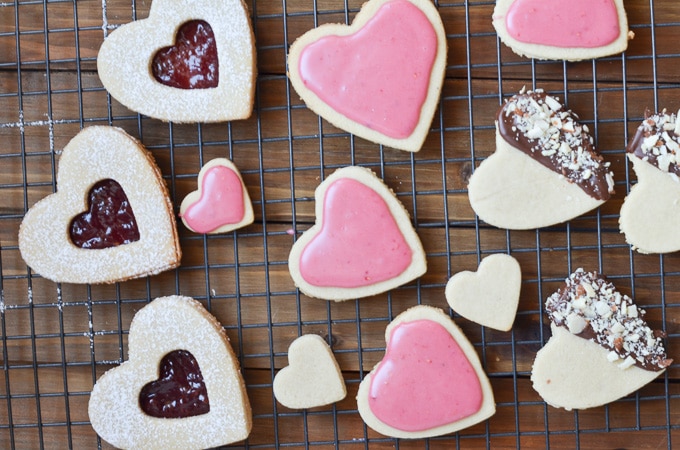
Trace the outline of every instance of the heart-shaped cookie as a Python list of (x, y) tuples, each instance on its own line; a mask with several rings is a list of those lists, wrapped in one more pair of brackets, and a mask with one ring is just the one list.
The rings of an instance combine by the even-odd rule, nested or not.
[(429, 130), (442, 87), (446, 63), (447, 46), (444, 28), (436, 7), (428, 0), (371, 0), (364, 4), (351, 25), (325, 24), (304, 34), (292, 44), (288, 57), (288, 72), (292, 85), (310, 109), (338, 127), (371, 141), (399, 149), (415, 152), (419, 150)]
[(187, 195), (182, 202), (180, 209), (180, 216), (185, 225), (194, 232), (201, 233), (225, 233), (253, 223), (254, 215), (251, 201), (238, 169), (231, 161), (225, 158), (218, 158), (210, 161), (203, 166), (198, 176), (198, 190)]
[[(172, 296), (158, 298), (137, 312), (131, 324), (128, 340), (129, 360), (101, 376), (92, 391), (87, 411), (94, 430), (105, 440), (118, 448), (141, 449), (153, 448), (194, 449), (220, 446), (245, 439), (249, 434), (252, 423), (252, 414), (237, 360), (222, 326), (196, 301), (187, 297)], [(163, 375), (163, 367), (169, 361), (173, 364), (169, 374)], [(161, 382), (165, 389), (156, 392), (150, 387)], [(201, 396), (201, 383), (207, 393)], [(159, 411), (154, 416), (144, 411)]]
[(551, 321), (552, 335), (547, 343), (537, 354), (533, 365), (531, 377), (534, 388), (549, 405), (568, 409), (583, 409), (604, 405), (631, 393), (658, 377), (673, 361), (667, 358), (660, 334), (651, 329), (644, 320), (645, 311), (635, 305), (631, 298), (618, 292), (615, 286), (599, 274), (578, 269), (566, 279), (565, 285), (547, 299), (545, 309)]
[[(98, 74), (104, 86), (115, 99), (132, 110), (161, 120), (179, 122), (217, 122), (248, 118), (252, 111), (256, 71), (254, 39), (246, 5), (240, 0), (153, 0), (148, 18), (121, 26), (109, 35), (101, 46), (97, 59)], [(217, 62), (206, 58), (212, 45), (216, 46)], [(172, 82), (181, 73), (188, 84)], [(209, 38), (211, 33), (214, 38), (214, 45)], [(209, 25), (209, 33), (202, 24)], [(196, 41), (197, 36), (201, 38), (200, 45)]]
[(629, 38), (628, 22), (622, 0), (575, 0), (567, 2), (559, 0), (497, 0), (493, 15), (493, 24), (501, 40), (519, 55), (533, 58), (575, 61), (579, 60), (597, 58), (622, 52), (626, 50)]
[(316, 208), (316, 223), (295, 242), (289, 256), (289, 270), (294, 281), (301, 291), (312, 297), (337, 301), (374, 295), (402, 285), (422, 275), (426, 270), (425, 254), (418, 236), (412, 226), (408, 213), (390, 189), (371, 170), (355, 166), (338, 169), (315, 190)]
[(402, 438), (424, 438), (450, 433), (473, 425), (486, 419), (496, 413), (492, 389), (474, 348), (461, 331), (444, 312), (436, 308), (421, 305), (409, 309), (395, 318), (386, 328), (386, 339), (387, 347), (385, 356), (361, 382), (357, 396), (359, 413), (368, 426), (384, 435)]
[(482, 325), (503, 331), (509, 331), (514, 321), (518, 305), (521, 286), (521, 268), (516, 259), (506, 254), (494, 254), (484, 258), (479, 265), (477, 272), (465, 271), (457, 273), (447, 283), (445, 294), (448, 303), (453, 310), (467, 319)]
[(628, 157), (632, 163), (638, 182), (633, 186), (625, 199), (620, 211), (619, 225), (628, 243), (641, 253), (667, 253), (680, 250), (680, 237), (677, 231), (677, 226), (680, 222), (680, 177), (680, 132), (676, 115), (663, 112), (648, 116), (638, 128), (636, 134), (627, 147)]
[[(60, 158), (57, 179), (57, 192), (48, 196), (31, 207), (24, 217), (19, 232), (19, 248), (26, 263), (42, 276), (57, 282), (84, 283), (107, 283), (154, 274), (179, 266), (181, 255), (172, 205), (164, 180), (151, 155), (135, 140), (120, 129), (106, 126), (92, 126), (84, 129), (67, 144)], [(114, 229), (119, 209), (111, 210), (105, 196), (100, 205), (87, 205), (88, 194), (99, 182), (112, 180), (119, 184), (133, 214), (139, 236), (138, 240), (130, 242), (110, 243), (101, 248), (94, 248), (90, 245), (76, 246), (78, 233), (90, 236), (83, 241), (101, 241), (101, 230)], [(99, 229), (80, 226), (74, 219), (88, 209), (98, 217)]]
[(346, 388), (340, 369), (331, 349), (319, 335), (309, 334), (297, 338), (290, 346), (288, 350), (288, 359), (289, 365), (278, 372), (274, 378), (273, 389), (276, 399), (283, 405), (289, 408), (300, 409), (322, 406), (337, 402), (345, 398), (346, 394)]
[(519, 93), (509, 98), (498, 112), (496, 118), (496, 151), (479, 165), (469, 180), (468, 193), (470, 204), (480, 219), (499, 228), (516, 229), (530, 229), (544, 227), (564, 222), (592, 210), (608, 200), (613, 192), (614, 180), (608, 164), (596, 150), (587, 127), (578, 121), (578, 117), (552, 96), (539, 89), (528, 91), (522, 89)]

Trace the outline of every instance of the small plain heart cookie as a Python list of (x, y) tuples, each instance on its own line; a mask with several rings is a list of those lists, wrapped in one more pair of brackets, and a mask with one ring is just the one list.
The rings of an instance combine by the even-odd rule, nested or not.
[(666, 356), (660, 332), (653, 331), (644, 320), (645, 311), (635, 305), (631, 298), (618, 292), (614, 285), (595, 272), (587, 272), (579, 268), (565, 280), (565, 285), (546, 300), (546, 311), (551, 322), (552, 335), (548, 342), (537, 354), (533, 365), (531, 377), (534, 388), (549, 405), (568, 409), (584, 409), (604, 405), (631, 393), (658, 377), (673, 361)]
[(498, 112), (496, 119), (496, 152), (480, 164), (469, 180), (468, 195), (471, 206), (480, 219), (497, 227), (517, 230), (540, 228), (564, 222), (594, 209), (609, 199), (614, 190), (613, 174), (609, 169), (609, 165), (596, 150), (587, 126), (578, 122), (578, 117), (552, 96), (539, 89), (528, 91), (522, 89), (519, 93), (508, 99)]
[(561, 0), (497, 0), (493, 15), (493, 24), (501, 41), (510, 47), (517, 54), (531, 58), (574, 61), (586, 59), (592, 59), (624, 52), (633, 34), (629, 32), (626, 14), (622, 0), (574, 0), (566, 2)]
[(452, 277), (447, 284), (445, 293), (448, 304), (453, 310), (465, 318), (481, 325), (504, 331), (509, 331), (514, 321), (518, 305), (521, 286), (521, 268), (516, 259), (506, 254), (494, 254), (484, 258), (479, 265), (477, 272), (465, 271), (457, 273)]
[(675, 114), (669, 114), (664, 111), (648, 116), (642, 123), (627, 148), (627, 154), (637, 176), (637, 184), (632, 187), (621, 208), (619, 221), (620, 229), (628, 243), (641, 253), (667, 253), (680, 250), (680, 237), (677, 230), (680, 219), (680, 123)]
[(165, 121), (182, 122), (217, 122), (248, 118), (252, 112), (256, 74), (254, 38), (246, 5), (242, 0), (153, 0), (148, 18), (124, 25), (112, 32), (102, 44), (97, 59), (98, 74), (104, 86), (114, 98), (131, 110)]
[(354, 166), (338, 169), (315, 190), (316, 208), (316, 223), (295, 242), (289, 256), (289, 271), (296, 285), (306, 295), (322, 299), (339, 301), (369, 296), (384, 292), (402, 285), (424, 274), (426, 270), (425, 254), (421, 242), (412, 225), (407, 211), (391, 190), (370, 169)]
[(196, 449), (220, 446), (247, 439), (252, 425), (252, 415), (239, 365), (222, 326), (199, 302), (187, 297), (171, 296), (156, 299), (137, 312), (131, 324), (128, 340), (129, 360), (102, 375), (95, 384), (89, 400), (88, 414), (93, 427), (99, 436), (116, 447), (128, 449)]
[(191, 230), (198, 233), (225, 233), (251, 224), (254, 219), (252, 204), (249, 195), (239, 171), (231, 161), (225, 158), (218, 158), (210, 161), (201, 168), (198, 177), (198, 190), (189, 193), (182, 202), (180, 208), (180, 216), (184, 224)]
[(441, 309), (420, 305), (409, 309), (398, 316), (387, 326), (386, 333), (387, 350), (384, 357), (362, 381), (357, 394), (358, 409), (362, 418), (369, 427), (384, 435), (400, 438), (426, 438), (454, 432), (478, 423), (492, 416), (495, 412), (494, 396), (488, 378), (484, 372), (475, 349), (462, 332)]
[(276, 398), (281, 404), (289, 408), (300, 409), (319, 407), (337, 402), (345, 398), (346, 394), (346, 388), (341, 371), (331, 349), (325, 341), (318, 335), (310, 334), (301, 336), (291, 343), (288, 352), (288, 359), (289, 365), (278, 372), (273, 381), (273, 391)]
[(437, 9), (430, 0), (371, 0), (364, 4), (351, 25), (325, 24), (304, 34), (293, 43), (288, 54), (288, 73), (293, 87), (310, 109), (338, 127), (368, 140), (398, 149), (415, 152), (420, 149), (428, 133), (441, 91), (446, 67), (447, 47), (445, 31)]
[(93, 126), (84, 129), (69, 142), (62, 152), (57, 175), (57, 191), (33, 205), (26, 214), (20, 226), (18, 241), (22, 257), (30, 267), (44, 277), (57, 282), (82, 283), (110, 283), (155, 274), (179, 266), (181, 256), (173, 208), (164, 180), (152, 157), (140, 143), (118, 128), (103, 126)]

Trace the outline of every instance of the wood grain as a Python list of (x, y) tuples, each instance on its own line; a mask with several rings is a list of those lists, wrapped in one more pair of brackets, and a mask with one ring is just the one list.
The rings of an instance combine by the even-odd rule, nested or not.
[[(546, 406), (531, 387), (529, 376), (534, 356), (550, 335), (542, 304), (575, 267), (599, 270), (646, 309), (651, 326), (666, 331), (670, 357), (680, 358), (680, 255), (643, 255), (633, 252), (618, 231), (618, 211), (635, 176), (625, 157), (625, 144), (648, 109), (680, 109), (680, 64), (675, 37), (680, 26), (680, 11), (671, 1), (625, 2), (634, 37), (626, 54), (576, 63), (533, 61), (519, 57), (498, 41), (490, 21), (494, 2), (437, 2), (447, 33), (449, 56), (442, 97), (423, 149), (415, 155), (381, 147), (345, 133), (308, 111), (286, 80), (286, 47), (309, 28), (327, 22), (349, 23), (365, 0), (328, 0), (248, 1), (258, 47), (258, 75), (255, 111), (250, 119), (226, 124), (176, 125), (138, 116), (107, 95), (96, 74), (96, 54), (106, 35), (122, 24), (147, 17), (151, 1), (106, 0), (68, 1), (0, 3), (0, 322), (3, 369), (0, 373), (0, 448), (91, 448), (101, 443), (87, 421), (87, 401), (95, 379), (127, 358), (127, 333), (134, 313), (155, 297), (179, 293), (200, 299), (225, 327), (242, 366), (256, 420), (248, 445), (264, 448), (424, 448), (671, 448), (678, 445), (680, 417), (678, 365), (631, 397), (588, 411), (569, 412)], [(238, 165), (254, 203), (255, 224), (233, 233), (205, 238), (179, 226), (183, 257), (179, 270), (111, 286), (55, 285), (26, 268), (16, 244), (21, 219), (31, 205), (54, 191), (60, 151), (82, 127), (97, 124), (117, 125), (144, 142), (164, 174), (175, 206), (196, 186), (196, 177), (203, 163), (215, 157), (229, 157)], [(518, 315), (511, 333), (486, 329), (453, 315), (478, 351), (493, 386), (498, 408), (491, 420), (454, 435), (423, 441), (394, 441), (365, 428), (353, 400), (361, 378), (383, 357), (385, 327), (396, 314), (420, 302), (448, 310), (443, 291), (449, 276), (461, 270), (475, 270), (482, 257), (495, 252), (509, 252), (521, 262), (523, 283)], [(494, 115), (502, 100), (524, 86), (542, 87), (560, 97), (588, 124), (616, 176), (616, 195), (600, 209), (562, 225), (535, 231), (501, 231), (478, 221), (467, 200), (466, 183), (474, 168), (494, 151)], [(314, 191), (319, 182), (337, 168), (352, 164), (368, 166), (381, 176), (406, 207), (425, 246), (429, 271), (419, 280), (374, 298), (337, 303), (308, 298), (297, 291), (288, 274), (287, 257), (294, 238), (314, 223)], [(333, 406), (306, 411), (291, 411), (276, 403), (271, 390), (272, 376), (287, 363), (287, 346), (302, 333), (318, 333), (330, 341), (348, 386), (348, 398)]]

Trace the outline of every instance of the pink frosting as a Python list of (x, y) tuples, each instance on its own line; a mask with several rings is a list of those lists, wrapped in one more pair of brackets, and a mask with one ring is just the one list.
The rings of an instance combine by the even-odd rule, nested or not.
[(186, 208), (182, 216), (190, 228), (199, 233), (208, 233), (222, 226), (240, 222), (243, 218), (245, 211), (245, 207), (243, 199), (243, 186), (240, 178), (234, 171), (227, 167), (220, 165), (215, 165), (206, 171), (202, 177), (201, 194), (199, 200)]
[(348, 178), (340, 178), (332, 183), (327, 189), (323, 202), (323, 215), (320, 231), (302, 251), (300, 263), (300, 273), (307, 282), (315, 286), (328, 287), (352, 288), (370, 285), (399, 276), (408, 268), (412, 260), (412, 251), (401, 232), (387, 205), (381, 196), (372, 189), (356, 180)]
[(506, 28), (511, 37), (521, 42), (554, 46), (564, 48), (593, 48), (607, 45), (616, 40), (620, 33), (618, 13), (613, 0), (517, 0), (510, 7), (506, 16)]
[(479, 411), (482, 405), (483, 394), (477, 374), (463, 351), (448, 331), (439, 323), (429, 320), (418, 320), (399, 324), (392, 330), (385, 356), (372, 375), (369, 394), (369, 407), (378, 419), (396, 429), (409, 432), (423, 431), (455, 422)]
[(299, 65), (299, 72), (304, 84), (322, 100), (338, 112), (352, 120), (393, 138), (402, 139), (412, 134), (419, 120), (422, 106), (427, 96), (431, 71), (437, 51), (437, 36), (431, 23), (422, 11), (406, 0), (394, 0), (380, 7), (376, 13), (359, 31), (347, 36), (326, 36), (302, 49)]

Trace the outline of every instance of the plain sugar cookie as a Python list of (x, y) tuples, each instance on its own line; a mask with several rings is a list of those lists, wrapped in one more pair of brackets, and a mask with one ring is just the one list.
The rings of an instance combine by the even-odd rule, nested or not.
[(677, 227), (680, 222), (680, 142), (680, 122), (675, 114), (668, 114), (665, 110), (659, 113), (648, 115), (638, 128), (636, 134), (627, 146), (627, 155), (632, 164), (637, 177), (637, 183), (633, 186), (625, 199), (620, 211), (619, 226), (627, 241), (633, 248), (642, 253), (667, 253), (680, 250), (680, 236), (677, 231)]
[(446, 66), (447, 51), (446, 34), (437, 9), (430, 0), (370, 0), (364, 4), (351, 25), (337, 24), (325, 24), (302, 35), (291, 46), (288, 57), (288, 73), (293, 87), (310, 109), (341, 129), (376, 143), (407, 151), (415, 152), (420, 149), (428, 133), (441, 92)]
[(218, 122), (249, 118), (252, 112), (256, 72), (256, 65), (254, 38), (246, 5), (242, 0), (153, 0), (148, 18), (125, 24), (111, 33), (102, 44), (97, 57), (97, 70), (103, 85), (115, 99), (133, 111), (161, 120), (177, 122)]
[(471, 206), (480, 219), (499, 228), (516, 229), (534, 229), (562, 223), (596, 208), (608, 200), (614, 191), (614, 181), (609, 165), (596, 150), (587, 126), (578, 122), (578, 117), (552, 96), (539, 89), (528, 91), (522, 89), (520, 93), (508, 99), (500, 109), (496, 118), (496, 151), (479, 165), (469, 180), (468, 195)]
[(288, 350), (288, 366), (280, 370), (276, 375), (273, 382), (273, 391), (276, 399), (283, 405), (289, 408), (296, 409), (312, 408), (331, 404), (346, 398), (346, 388), (340, 368), (330, 347), (320, 336), (313, 334), (307, 334), (299, 337), (292, 342)]
[(359, 413), (368, 426), (383, 435), (400, 438), (425, 438), (451, 433), (476, 424), (492, 416), (495, 412), (494, 396), (489, 382), (474, 348), (454, 322), (441, 309), (420, 305), (409, 309), (396, 317), (386, 328), (386, 354), (360, 384), (357, 399)]
[(216, 158), (205, 164), (201, 169), (198, 176), (198, 189), (188, 194), (181, 203), (179, 216), (186, 227), (195, 232), (208, 234), (225, 233), (251, 224), (254, 219), (252, 204), (247, 190), (240, 173), (234, 164), (226, 158)]
[(517, 54), (531, 58), (574, 61), (586, 59), (592, 59), (624, 52), (633, 33), (629, 31), (623, 0), (497, 0), (493, 15), (493, 24), (501, 41), (510, 47)]
[(102, 375), (95, 384), (90, 397), (88, 411), (91, 423), (98, 435), (112, 445), (126, 449), (199, 449), (219, 446), (247, 439), (252, 425), (252, 413), (237, 360), (222, 326), (199, 302), (187, 297), (171, 296), (156, 299), (137, 312), (130, 326), (128, 341), (129, 360)]
[(537, 354), (533, 365), (531, 377), (534, 388), (549, 405), (568, 409), (584, 409), (604, 405), (632, 393), (657, 377), (673, 362), (667, 358), (660, 334), (650, 328), (644, 320), (645, 311), (635, 305), (632, 299), (618, 292), (613, 284), (597, 273), (578, 269), (565, 280), (565, 285), (547, 299), (545, 307), (551, 323), (552, 336), (547, 343)]
[(515, 319), (519, 301), (522, 278), (520, 266), (516, 259), (509, 255), (500, 253), (487, 256), (481, 262), (476, 272), (466, 271), (458, 272), (448, 281), (445, 292), (447, 302), (452, 309), (463, 317), (476, 323), (502, 331), (509, 331)]
[(119, 128), (103, 126), (93, 126), (84, 129), (69, 142), (60, 156), (57, 177), (57, 191), (34, 204), (26, 214), (20, 226), (18, 241), (22, 257), (30, 267), (44, 277), (57, 282), (82, 283), (110, 283), (154, 274), (177, 267), (180, 262), (181, 254), (172, 203), (163, 178), (150, 153), (136, 140)]
[(299, 237), (293, 246), (289, 255), (289, 271), (297, 287), (308, 296), (322, 299), (339, 301), (370, 296), (384, 292), (402, 285), (419, 277), (427, 271), (425, 253), (420, 240), (403, 205), (389, 188), (369, 169), (356, 166), (349, 166), (338, 170), (324, 180), (315, 191), (316, 223)]

